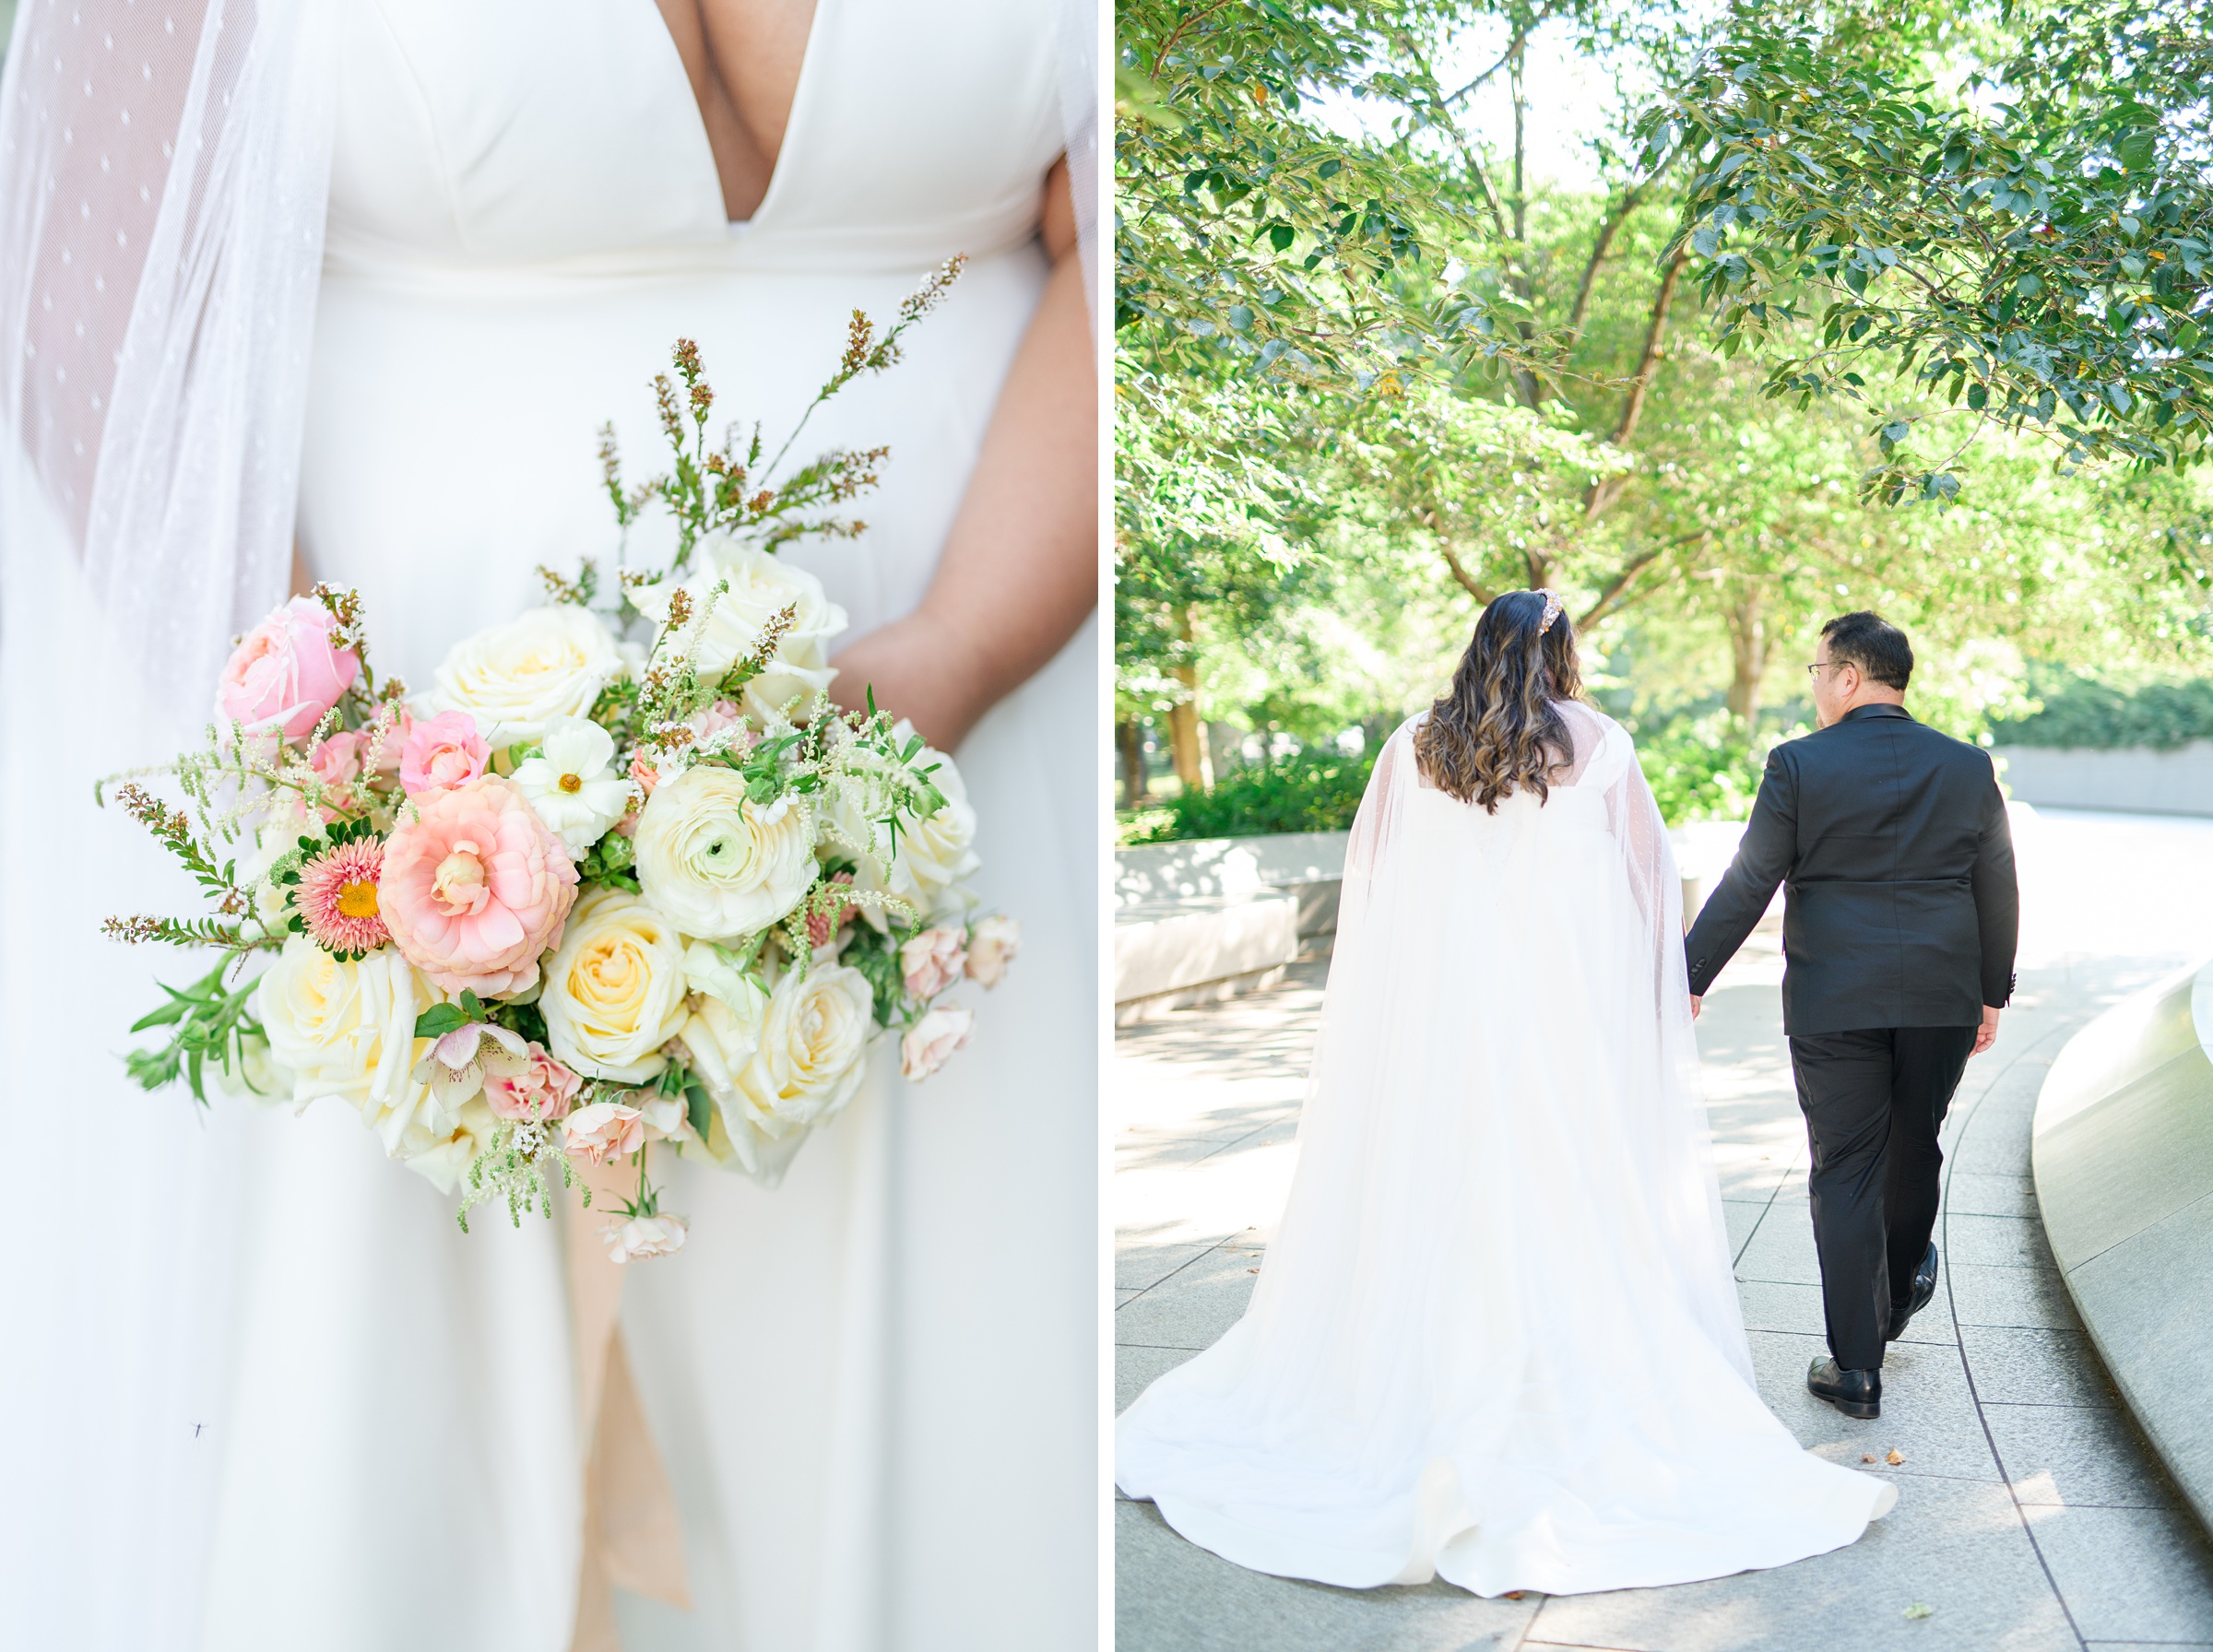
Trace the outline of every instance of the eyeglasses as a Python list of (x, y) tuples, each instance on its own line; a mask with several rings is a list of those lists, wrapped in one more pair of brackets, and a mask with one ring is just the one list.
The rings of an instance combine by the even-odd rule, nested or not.
[(1819, 662), (1807, 663), (1805, 668), (1811, 677), (1817, 678), (1825, 669), (1840, 667), (1852, 663), (1849, 661), (1840, 661)]

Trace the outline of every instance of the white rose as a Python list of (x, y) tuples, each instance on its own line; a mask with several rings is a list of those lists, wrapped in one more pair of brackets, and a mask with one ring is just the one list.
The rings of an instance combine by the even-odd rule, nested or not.
[(419, 1055), (414, 1031), (418, 1012), (442, 998), (396, 951), (387, 948), (353, 962), (338, 962), (302, 936), (293, 935), (255, 988), (255, 1010), (265, 1031), (271, 1060), (292, 1074), (292, 1097), (298, 1103), (334, 1095), (356, 1106), (392, 1158), (406, 1160), (450, 1142), (456, 1122), (426, 1084), (410, 1077)]
[(738, 1077), (735, 1116), (774, 1140), (798, 1128), (824, 1123), (849, 1101), (861, 1082), (868, 1043), (872, 1031), (872, 994), (865, 977), (848, 966), (817, 965), (804, 974), (787, 973), (771, 993), (758, 1052)]
[(291, 1099), (292, 1075), (274, 1062), (266, 1037), (240, 1033), (234, 1030), (230, 1040), (228, 1063), (216, 1068), (218, 1080), (223, 1090), (233, 1097), (245, 1098), (265, 1105), (274, 1105)]
[(1008, 966), (1019, 954), (1021, 940), (1020, 926), (1016, 919), (993, 914), (976, 921), (972, 929), (967, 949), (966, 974), (988, 989), (996, 986), (1003, 977)]
[[(875, 799), (858, 799), (840, 789), (832, 806), (832, 823), (842, 841), (869, 845), (869, 852), (859, 855), (857, 881), (861, 888), (888, 893), (910, 904), (920, 921), (957, 919), (976, 899), (959, 881), (982, 864), (973, 847), (977, 818), (966, 796), (964, 783), (948, 754), (928, 748), (913, 761), (916, 768), (939, 765), (928, 777), (946, 800), (936, 813), (919, 821), (906, 815), (900, 817), (896, 855), (890, 854), (889, 835), (874, 816)], [(903, 721), (894, 731), (903, 741), (912, 729)]]
[(749, 800), (745, 777), (720, 763), (707, 762), (657, 785), (643, 812), (634, 836), (635, 866), (645, 896), (689, 936), (722, 941), (758, 932), (786, 916), (815, 879), (813, 812), (803, 801), (789, 795), (763, 807)]
[[(826, 690), (836, 673), (828, 665), (828, 643), (848, 625), (845, 610), (830, 601), (818, 577), (726, 535), (710, 535), (696, 542), (692, 573), (681, 581), (665, 580), (632, 591), (631, 603), (660, 626), (667, 622), (671, 595), (680, 587), (688, 596), (695, 619), (683, 634), (683, 646), (692, 649), (702, 678), (717, 678), (753, 650), (767, 622), (787, 607), (795, 609), (793, 622), (779, 643), (775, 660), (745, 688), (745, 708), (757, 720), (764, 721), (796, 698), (805, 702)], [(728, 589), (716, 596), (716, 587), (727, 580)]]
[(463, 710), (472, 714), (483, 738), (494, 747), (542, 739), (554, 718), (584, 716), (609, 681), (622, 674), (623, 662), (604, 623), (587, 609), (567, 604), (536, 608), (456, 643), (435, 672), (435, 686), (424, 702), (429, 711)]
[(487, 1148), (501, 1122), (479, 1092), (445, 1119), (442, 1134), (426, 1145), (417, 1148), (403, 1158), (408, 1168), (425, 1177), (444, 1194), (456, 1193), (471, 1162)]
[(686, 970), (692, 991), (691, 1015), (680, 1036), (690, 1056), (692, 1070), (716, 1103), (715, 1125), (703, 1147), (718, 1162), (738, 1167), (767, 1186), (775, 1187), (809, 1132), (794, 1127), (777, 1138), (760, 1129), (741, 1103), (738, 1079), (759, 1053), (771, 996), (708, 943), (693, 941), (686, 952)]
[(917, 1083), (934, 1074), (954, 1052), (966, 1043), (974, 1028), (974, 1012), (957, 1006), (940, 1006), (926, 1012), (905, 1035), (900, 1045), (903, 1075)]
[(677, 1035), (688, 1016), (682, 940), (669, 919), (639, 897), (619, 889), (601, 887), (584, 896), (568, 920), (562, 941), (545, 968), (546, 983), (538, 1006), (548, 1024), (550, 1047), (557, 1057), (578, 1073), (635, 1085), (657, 1076), (668, 1066), (660, 1047)]
[(601, 1235), (609, 1251), (609, 1260), (617, 1264), (672, 1254), (680, 1249), (687, 1236), (687, 1224), (683, 1218), (669, 1215), (637, 1216), (602, 1226)]
[(685, 969), (691, 992), (690, 1015), (680, 1036), (690, 1053), (692, 1070), (718, 1103), (734, 1096), (737, 1076), (758, 1051), (770, 995), (706, 943), (693, 940), (685, 952)]
[(524, 793), (540, 821), (560, 840), (572, 860), (579, 859), (629, 810), (633, 783), (614, 771), (615, 743), (606, 729), (584, 717), (557, 717), (550, 723), (543, 739), (541, 755), (528, 759), (515, 768), (512, 781)]

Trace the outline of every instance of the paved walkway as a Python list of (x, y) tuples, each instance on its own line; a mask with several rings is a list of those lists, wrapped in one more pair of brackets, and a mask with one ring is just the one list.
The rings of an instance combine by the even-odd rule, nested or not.
[[(1900, 1504), (1856, 1545), (1790, 1567), (1661, 1590), (1487, 1601), (1444, 1584), (1356, 1592), (1249, 1574), (1180, 1540), (1147, 1504), (1118, 1504), (1118, 1645), (1121, 1652), (1462, 1652), (1569, 1647), (1682, 1652), (1911, 1647), (1926, 1652), (2213, 1652), (2213, 1551), (2135, 1430), (2074, 1315), (2037, 1221), (2028, 1151), (2034, 1100), (2051, 1061), (2074, 1031), (2111, 1002), (2213, 950), (2213, 821), (2050, 811), (2018, 820), (2025, 905), (2021, 988), (1994, 1051), (1971, 1062), (1947, 1127), (1943, 1289), (1889, 1357), (1882, 1420), (1852, 1422), (1804, 1393), (1803, 1372), (1822, 1346), (1818, 1278), (1805, 1200), (1805, 1144), (1780, 1026), (1780, 957), (1763, 937), (1718, 982), (1698, 1031), (1742, 1298), (1763, 1395), (1811, 1450), (1896, 1479)], [(1118, 1150), (1118, 1406), (1218, 1337), (1242, 1314), (1295, 1163), (1296, 1115), (1325, 966), (1309, 963), (1281, 988), (1124, 1031), (1111, 1082)]]

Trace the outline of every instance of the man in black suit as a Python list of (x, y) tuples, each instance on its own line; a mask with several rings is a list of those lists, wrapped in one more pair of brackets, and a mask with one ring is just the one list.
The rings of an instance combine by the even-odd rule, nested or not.
[(1919, 725), (1901, 704), (1914, 661), (1904, 633), (1864, 610), (1829, 620), (1811, 666), (1819, 730), (1773, 749), (1739, 851), (1685, 939), (1693, 1009), (1785, 883), (1783, 1019), (1811, 1147), (1810, 1195), (1831, 1359), (1814, 1363), (1808, 1388), (1851, 1417), (1878, 1417), (1883, 1348), (1934, 1295), (1938, 1253), (1931, 1241), (1940, 1197), (1938, 1132), (1967, 1060), (1990, 1047), (2013, 985), (2018, 900), (2006, 808), (1987, 753)]

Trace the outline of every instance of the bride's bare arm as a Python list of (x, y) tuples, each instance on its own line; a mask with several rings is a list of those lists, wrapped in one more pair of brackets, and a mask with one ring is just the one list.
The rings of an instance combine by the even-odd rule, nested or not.
[(1064, 159), (1047, 175), (1042, 233), (1053, 271), (998, 401), (976, 466), (923, 601), (913, 613), (857, 639), (833, 658), (840, 672), (831, 693), (844, 705), (858, 706), (872, 683), (880, 703), (898, 708), (933, 745), (950, 751), (996, 702), (1035, 673), (1069, 641), (1095, 604), (1097, 559), (1095, 371)]

